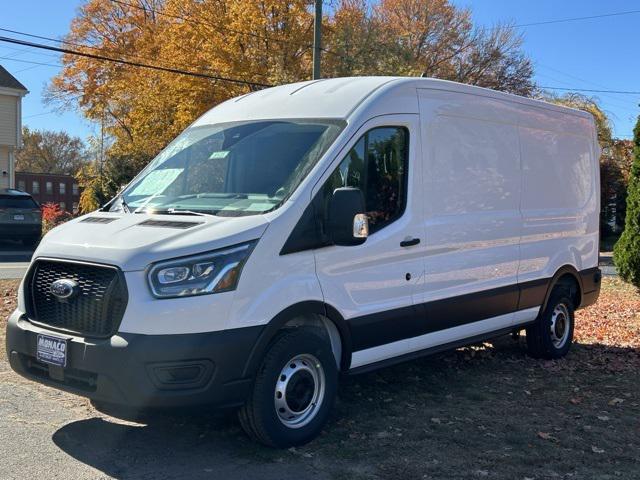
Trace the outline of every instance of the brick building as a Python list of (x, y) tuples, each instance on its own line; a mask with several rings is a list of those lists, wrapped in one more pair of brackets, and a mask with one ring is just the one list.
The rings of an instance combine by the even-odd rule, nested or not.
[(50, 174), (23, 172), (15, 172), (15, 184), (17, 189), (31, 194), (36, 201), (41, 204), (50, 203), (55, 203), (59, 204), (61, 209), (65, 210), (71, 213), (77, 213), (79, 201), (81, 191), (74, 177), (69, 175)]

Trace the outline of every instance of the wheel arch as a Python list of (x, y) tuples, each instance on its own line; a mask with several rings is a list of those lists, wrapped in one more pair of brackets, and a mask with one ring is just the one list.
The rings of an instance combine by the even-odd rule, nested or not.
[(339, 361), (339, 371), (347, 371), (350, 365), (352, 349), (351, 334), (348, 324), (335, 308), (321, 301), (305, 301), (291, 305), (276, 315), (265, 327), (256, 341), (245, 364), (243, 371), (243, 378), (253, 377), (257, 371), (269, 346), (279, 331), (289, 324), (293, 326), (306, 323), (300, 319), (307, 319), (317, 316), (324, 319), (323, 323), (332, 344), (332, 348), (335, 356), (335, 334), (339, 335), (340, 346)]
[(570, 285), (570, 292), (572, 299), (574, 302), (574, 308), (578, 309), (582, 303), (583, 287), (581, 275), (575, 267), (571, 265), (564, 265), (557, 270), (549, 283), (540, 312), (543, 312), (547, 306), (547, 304), (552, 292), (557, 285), (562, 284), (567, 284), (575, 286), (575, 291), (572, 291)]

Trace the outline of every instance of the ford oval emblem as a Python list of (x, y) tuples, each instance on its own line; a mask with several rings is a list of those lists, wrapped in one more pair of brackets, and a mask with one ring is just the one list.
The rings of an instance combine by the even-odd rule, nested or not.
[(75, 280), (69, 279), (60, 279), (53, 282), (50, 286), (50, 291), (57, 299), (62, 301), (67, 300), (72, 297), (77, 293), (79, 285)]

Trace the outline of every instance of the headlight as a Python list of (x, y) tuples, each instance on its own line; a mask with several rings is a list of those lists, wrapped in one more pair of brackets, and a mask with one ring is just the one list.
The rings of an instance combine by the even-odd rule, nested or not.
[(153, 295), (158, 298), (166, 298), (210, 294), (230, 291), (235, 289), (239, 280), (242, 269), (256, 242), (252, 241), (227, 248), (193, 256), (159, 262), (151, 265), (148, 274), (148, 279)]

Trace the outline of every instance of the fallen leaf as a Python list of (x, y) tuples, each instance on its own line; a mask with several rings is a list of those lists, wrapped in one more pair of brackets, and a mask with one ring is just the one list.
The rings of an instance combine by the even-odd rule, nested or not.
[(611, 406), (614, 406), (622, 404), (624, 401), (623, 399), (615, 397), (607, 403)]
[(592, 446), (591, 448), (594, 453), (600, 454), (605, 453), (605, 450), (597, 447), (596, 446)]
[(602, 421), (608, 421), (609, 419), (609, 417), (608, 416), (600, 415), (596, 417), (598, 418), (598, 419)]
[(541, 432), (541, 431), (537, 433), (538, 437), (545, 440), (552, 440), (552, 441), (556, 440), (550, 433), (546, 432)]
[(576, 405), (580, 404), (582, 401), (582, 399), (580, 398), (572, 398), (568, 400), (571, 404)]

